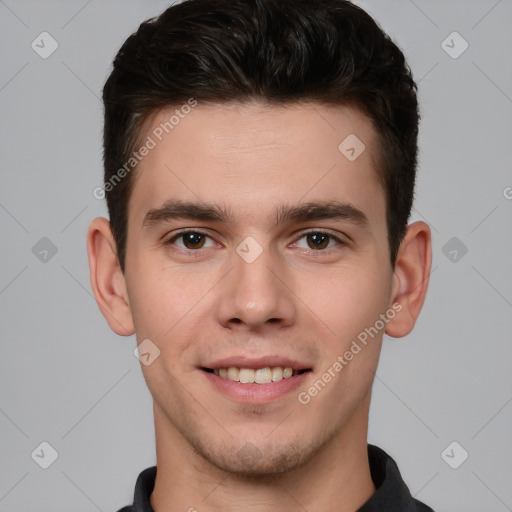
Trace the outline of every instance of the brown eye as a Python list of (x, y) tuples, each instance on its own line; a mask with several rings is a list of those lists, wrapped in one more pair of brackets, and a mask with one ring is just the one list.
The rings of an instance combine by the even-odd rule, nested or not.
[(216, 246), (215, 241), (208, 235), (200, 231), (196, 231), (192, 229), (187, 229), (181, 231), (164, 241), (165, 245), (169, 246), (174, 250), (188, 252), (188, 256), (192, 254), (192, 252), (202, 253), (201, 249), (210, 249)]
[(199, 233), (194, 232), (190, 232), (182, 235), (181, 236), (184, 246), (188, 249), (199, 249), (203, 247), (205, 243), (205, 236)]
[(324, 249), (328, 246), (330, 239), (329, 235), (322, 233), (310, 233), (306, 235), (307, 241), (309, 248), (318, 250), (319, 249)]

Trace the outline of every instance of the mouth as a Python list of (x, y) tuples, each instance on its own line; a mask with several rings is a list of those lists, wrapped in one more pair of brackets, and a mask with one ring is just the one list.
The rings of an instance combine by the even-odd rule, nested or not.
[(285, 379), (289, 379), (312, 371), (312, 368), (293, 368), (289, 366), (267, 366), (259, 368), (249, 368), (233, 366), (217, 368), (200, 367), (203, 371), (217, 376), (224, 379), (242, 384), (258, 384), (262, 385), (280, 382)]
[(301, 361), (274, 354), (269, 354), (259, 357), (249, 357), (243, 354), (218, 359), (214, 361), (203, 362), (197, 369), (203, 375), (208, 386), (237, 403), (252, 404), (267, 404), (284, 398), (309, 382), (314, 372), (314, 366), (309, 362)]

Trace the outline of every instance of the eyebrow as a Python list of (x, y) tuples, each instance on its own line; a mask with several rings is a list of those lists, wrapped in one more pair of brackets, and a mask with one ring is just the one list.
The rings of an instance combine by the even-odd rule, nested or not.
[(142, 223), (142, 229), (146, 229), (152, 227), (156, 224), (164, 223), (176, 219), (186, 219), (202, 221), (215, 221), (227, 223), (231, 217), (225, 209), (215, 205), (209, 205), (201, 203), (189, 202), (177, 200), (169, 200), (164, 203), (162, 207), (156, 209), (152, 209), (147, 212)]
[[(325, 202), (308, 202), (297, 205), (281, 205), (274, 211), (274, 226), (290, 222), (296, 222), (316, 220), (337, 219), (346, 220), (365, 229), (370, 232), (369, 219), (363, 211), (349, 203), (337, 201), (329, 201)], [(169, 200), (164, 203), (162, 207), (150, 210), (146, 213), (142, 225), (142, 229), (148, 229), (156, 225), (178, 219), (229, 223), (233, 217), (226, 208), (217, 205), (177, 200)]]
[(276, 210), (275, 217), (275, 225), (282, 224), (288, 222), (295, 222), (317, 220), (335, 219), (346, 220), (367, 230), (370, 231), (370, 223), (368, 218), (364, 212), (350, 203), (335, 201), (330, 201), (326, 202), (308, 202), (293, 206), (282, 205)]

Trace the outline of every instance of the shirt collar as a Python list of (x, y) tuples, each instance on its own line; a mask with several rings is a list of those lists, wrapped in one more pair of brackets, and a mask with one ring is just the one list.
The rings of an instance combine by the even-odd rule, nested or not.
[(373, 496), (357, 511), (360, 512), (434, 512), (431, 508), (416, 500), (412, 497), (408, 488), (402, 478), (396, 463), (388, 454), (378, 447), (373, 445), (368, 445), (368, 453), (371, 476), (377, 490)]
[[(374, 445), (368, 445), (368, 453), (371, 475), (377, 491), (357, 512), (434, 512), (431, 508), (416, 500), (412, 497), (408, 488), (402, 478), (396, 463), (386, 452)], [(153, 466), (142, 471), (138, 477), (135, 488), (133, 507), (126, 507), (118, 512), (154, 512), (150, 503), (150, 496), (154, 488), (157, 468)]]

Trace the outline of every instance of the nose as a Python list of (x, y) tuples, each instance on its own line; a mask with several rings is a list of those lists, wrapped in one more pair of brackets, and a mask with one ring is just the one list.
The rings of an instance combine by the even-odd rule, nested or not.
[(277, 257), (273, 258), (267, 247), (254, 261), (249, 262), (245, 260), (236, 253), (232, 254), (233, 268), (223, 281), (217, 308), (217, 315), (219, 323), (224, 327), (232, 329), (259, 331), (289, 326), (294, 323), (297, 311), (293, 292), (288, 283), (285, 266)]

